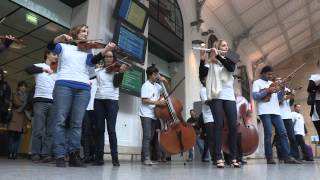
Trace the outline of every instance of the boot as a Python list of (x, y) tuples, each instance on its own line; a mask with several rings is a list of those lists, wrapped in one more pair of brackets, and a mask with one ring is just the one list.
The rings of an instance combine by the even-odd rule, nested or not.
[(66, 167), (66, 166), (64, 158), (60, 158), (56, 159), (56, 167)]
[(120, 166), (119, 159), (118, 161), (118, 156), (114, 156), (116, 157), (112, 157), (112, 162), (113, 166)]
[(81, 160), (80, 153), (79, 151), (75, 151), (70, 153), (69, 166), (72, 167), (86, 167)]
[(100, 166), (104, 165), (104, 162), (103, 157), (104, 153), (102, 152), (98, 152), (96, 155), (95, 161), (94, 161), (93, 165)]

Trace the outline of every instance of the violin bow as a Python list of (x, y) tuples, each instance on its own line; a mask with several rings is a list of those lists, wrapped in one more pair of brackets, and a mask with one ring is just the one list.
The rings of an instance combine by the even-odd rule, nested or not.
[(168, 98), (177, 88), (178, 87), (179, 87), (181, 83), (185, 80), (185, 75), (172, 90), (168, 93)]

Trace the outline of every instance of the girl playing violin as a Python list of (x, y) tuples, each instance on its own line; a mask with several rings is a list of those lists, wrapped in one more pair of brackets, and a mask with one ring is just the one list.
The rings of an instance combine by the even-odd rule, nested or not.
[[(64, 43), (67, 42), (74, 42), (87, 39), (89, 31), (87, 25), (79, 25), (72, 28), (68, 34), (63, 34), (56, 37), (53, 41), (48, 44), (48, 49), (59, 55), (59, 62), (58, 77), (54, 89), (53, 95), (54, 99), (55, 117), (56, 124), (54, 142), (54, 152), (56, 160), (56, 167), (66, 167), (64, 159), (66, 153), (65, 150), (65, 134), (66, 130), (65, 125), (66, 119), (69, 115), (70, 127), (69, 140), (66, 142), (69, 142), (69, 156), (70, 154), (69, 166), (78, 167), (84, 166), (80, 157), (80, 141), (82, 122), (86, 108), (89, 102), (90, 96), (89, 71), (93, 66), (93, 60), (96, 56), (93, 55), (90, 49), (84, 50), (79, 48), (73, 43)], [(114, 44), (107, 44), (103, 50), (104, 51), (112, 50), (115, 46)]]
[(104, 163), (103, 157), (104, 153), (105, 131), (105, 123), (106, 121), (109, 138), (109, 142), (111, 151), (112, 161), (113, 166), (120, 166), (118, 158), (117, 138), (116, 133), (116, 125), (117, 115), (119, 108), (118, 102), (119, 98), (119, 87), (123, 79), (124, 72), (127, 70), (128, 66), (124, 64), (120, 65), (116, 64), (117, 60), (114, 51), (108, 50), (110, 51), (103, 51), (98, 54), (97, 58), (94, 58), (94, 63), (98, 63), (99, 59), (103, 59), (104, 63), (103, 70), (97, 70), (96, 74), (97, 82), (97, 89), (95, 97), (94, 106), (94, 110), (96, 117), (95, 125), (96, 129), (96, 135), (95, 139), (96, 145), (96, 158), (95, 165), (103, 165)]

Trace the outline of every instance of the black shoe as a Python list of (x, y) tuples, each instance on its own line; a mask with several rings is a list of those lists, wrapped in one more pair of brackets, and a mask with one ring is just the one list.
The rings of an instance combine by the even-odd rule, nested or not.
[(202, 162), (210, 162), (210, 160), (208, 159), (202, 159)]
[(300, 164), (302, 163), (298, 161), (293, 158), (291, 158), (284, 160), (284, 163), (287, 164)]
[(83, 158), (83, 162), (87, 164), (92, 162), (92, 159), (94, 159), (90, 156), (86, 156)]
[(95, 160), (93, 164), (93, 165), (97, 166), (101, 166), (104, 165), (104, 161), (103, 156), (105, 154), (101, 153), (98, 153), (96, 156)]
[(36, 154), (34, 155), (32, 155), (31, 158), (32, 162), (37, 163), (39, 162), (41, 158), (40, 155)]
[(13, 159), (13, 153), (9, 153), (8, 155), (8, 159)]
[(273, 160), (275, 159), (267, 159), (267, 164), (275, 164), (277, 163)]
[(12, 159), (16, 160), (18, 158), (18, 154), (17, 153), (13, 153), (12, 155)]
[(75, 151), (70, 153), (69, 166), (72, 167), (86, 167), (86, 166), (82, 161), (80, 156), (80, 152), (79, 151)]
[(120, 166), (120, 164), (118, 158), (119, 157), (112, 157), (112, 162), (113, 166)]
[(60, 158), (56, 159), (56, 167), (66, 167), (66, 164), (64, 158)]

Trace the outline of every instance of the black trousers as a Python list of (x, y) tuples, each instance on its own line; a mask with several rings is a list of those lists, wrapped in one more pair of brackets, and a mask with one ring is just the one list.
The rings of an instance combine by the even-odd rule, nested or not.
[(316, 121), (313, 121), (313, 123), (317, 131), (318, 136), (320, 136), (320, 120)]
[(203, 159), (204, 161), (208, 148), (210, 153), (211, 159), (213, 162), (217, 160), (215, 156), (215, 143), (214, 132), (215, 128), (214, 126), (214, 122), (207, 122), (209, 123), (205, 123), (204, 126), (205, 132), (206, 134), (204, 142), (204, 150), (202, 156), (202, 161)]
[(304, 136), (300, 135), (296, 134), (298, 135), (295, 135), (297, 143), (301, 150), (303, 155), (303, 158), (306, 159), (308, 157), (305, 145)]
[(215, 152), (214, 152), (216, 160), (220, 160), (223, 159), (222, 156), (221, 151), (223, 138), (222, 134), (224, 125), (224, 114), (225, 116), (226, 114), (229, 131), (228, 138), (229, 142), (230, 156), (231, 160), (236, 159), (237, 151), (237, 117), (236, 102), (234, 101), (224, 100), (218, 99), (214, 99), (209, 101), (209, 104), (215, 123), (214, 137), (215, 143)]

